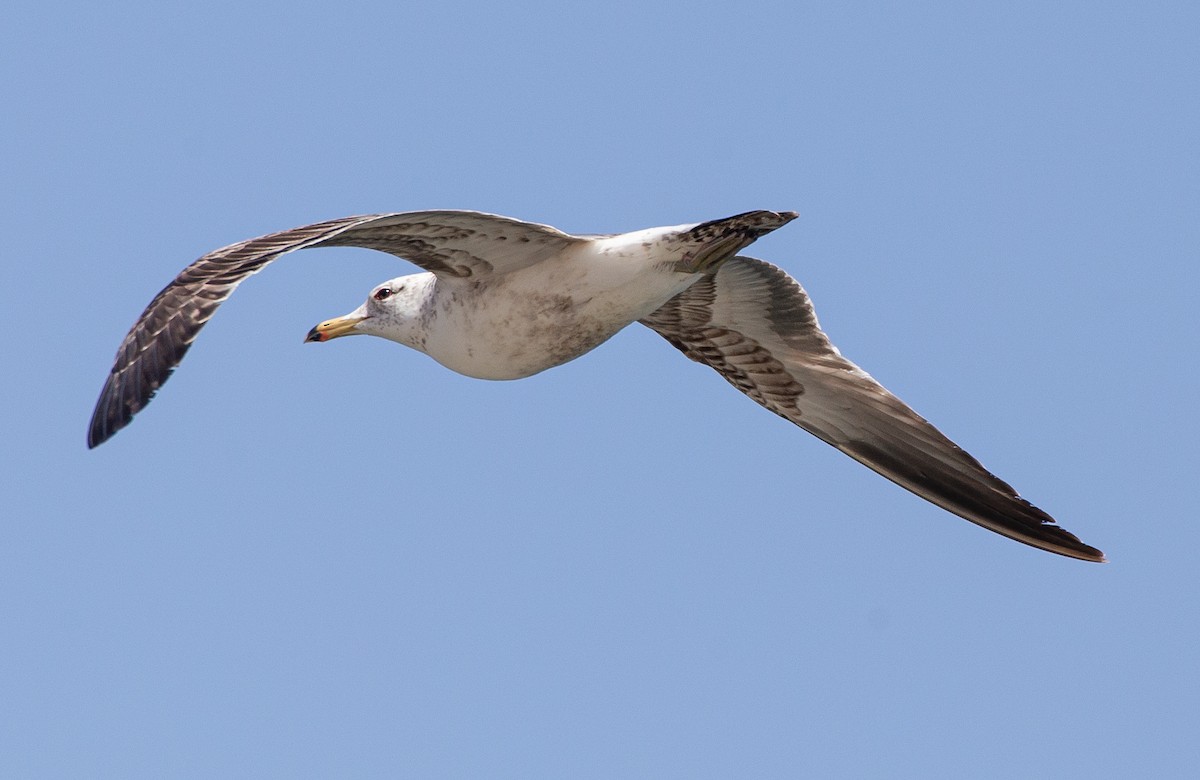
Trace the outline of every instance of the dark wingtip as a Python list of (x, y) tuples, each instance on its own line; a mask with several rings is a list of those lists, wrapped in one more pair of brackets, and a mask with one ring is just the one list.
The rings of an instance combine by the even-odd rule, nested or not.
[(106, 400), (109, 388), (107, 386), (102, 394), (93, 413), (89, 426), (87, 437), (87, 446), (90, 451), (106, 441), (128, 421), (113, 420), (106, 409)]
[(102, 444), (112, 437), (126, 423), (121, 423), (110, 427), (101, 420), (97, 419), (98, 415), (93, 420), (89, 429), (87, 437), (87, 447), (89, 450), (94, 449)]
[(1106, 555), (1100, 550), (1082, 543), (1078, 549), (1079, 554), (1078, 558), (1085, 561), (1104, 564), (1110, 562)]
[[(1050, 542), (1053, 546), (1043, 547), (1048, 551), (1088, 562), (1099, 563), (1107, 563), (1108, 559), (1102, 551), (1083, 542), (1075, 535), (1060, 526), (1041, 510), (1029, 503), (1023, 499), (1017, 498), (1021, 503), (1026, 505), (1030, 510), (1045, 518), (1040, 530), (1045, 534), (1045, 540)], [(1019, 541), (1030, 543), (1025, 539), (1014, 536)]]
[(90, 421), (87, 434), (87, 447), (90, 451), (108, 439), (111, 435), (104, 423), (104, 416), (103, 411), (109, 387), (107, 382), (98, 400)]
[(1092, 563), (1109, 563), (1108, 558), (1101, 550), (1083, 544), (1066, 549), (1061, 548), (1053, 549), (1047, 549), (1047, 551), (1056, 553), (1079, 560)]
[(112, 435), (97, 430), (98, 427), (94, 419), (88, 431), (86, 444), (89, 450), (93, 449), (106, 441)]
[(1100, 563), (1108, 563), (1107, 558), (1102, 551), (1083, 542), (1074, 534), (1059, 525), (1043, 511), (1018, 496), (1017, 500), (1021, 506), (1042, 520), (1041, 524), (1027, 539), (1017, 533), (1011, 533), (994, 526), (986, 526), (994, 531), (1047, 551), (1087, 562)]
[[(118, 396), (121, 390), (115, 373), (109, 375), (98, 399), (89, 424), (87, 436), (87, 446), (90, 451), (108, 440), (132, 421), (134, 415), (144, 404), (134, 404), (128, 401), (122, 402)], [(150, 397), (154, 396), (152, 391)]]

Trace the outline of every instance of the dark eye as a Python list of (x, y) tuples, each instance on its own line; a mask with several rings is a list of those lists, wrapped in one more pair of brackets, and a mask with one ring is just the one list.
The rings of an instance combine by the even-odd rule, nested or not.
[(384, 287), (386, 288), (381, 288), (375, 292), (373, 296), (376, 301), (383, 301), (390, 297), (393, 293), (392, 289)]

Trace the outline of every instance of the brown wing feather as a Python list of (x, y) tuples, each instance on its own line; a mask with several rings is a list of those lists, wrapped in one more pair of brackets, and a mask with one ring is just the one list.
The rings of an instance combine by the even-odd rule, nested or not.
[(691, 358), (717, 370), (726, 380), (766, 408), (810, 432), (903, 487), (941, 507), (989, 529), (1032, 546), (1084, 560), (1103, 561), (1105, 556), (1056, 524), (1051, 517), (1019, 496), (1015, 491), (853, 363), (841, 356), (820, 328), (809, 299), (800, 284), (774, 265), (746, 257), (735, 257), (642, 321)]
[(181, 361), (197, 335), (238, 284), (286, 252), (318, 246), (350, 246), (370, 248), (399, 256), (448, 280), (506, 272), (526, 266), (582, 240), (550, 227), (477, 212), (445, 210), (347, 217), (309, 225), (244, 241), (209, 253), (191, 264), (152, 300), (122, 342), (97, 403), (88, 431), (88, 447), (96, 447), (126, 425), (151, 399)]

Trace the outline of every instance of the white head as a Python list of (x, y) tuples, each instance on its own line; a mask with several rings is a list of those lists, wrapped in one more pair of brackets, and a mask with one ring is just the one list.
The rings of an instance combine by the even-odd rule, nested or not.
[(347, 315), (322, 322), (310, 330), (305, 340), (322, 342), (343, 336), (362, 334), (379, 336), (410, 346), (420, 348), (416, 341), (422, 304), (434, 279), (433, 274), (423, 273), (392, 279), (373, 288), (362, 306)]

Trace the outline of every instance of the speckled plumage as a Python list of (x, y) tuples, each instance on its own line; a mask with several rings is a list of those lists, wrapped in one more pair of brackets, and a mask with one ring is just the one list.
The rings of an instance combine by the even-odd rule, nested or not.
[(694, 360), (710, 366), (749, 397), (921, 497), (975, 523), (1032, 546), (1084, 560), (1101, 561), (1104, 555), (1064, 530), (836, 350), (820, 328), (808, 297), (798, 283), (779, 268), (736, 252), (796, 217), (791, 212), (756, 211), (711, 221), (608, 236), (574, 236), (547, 226), (476, 212), (446, 210), (350, 217), (297, 228), (231, 245), (199, 258), (153, 299), (123, 341), (99, 399), (88, 433), (88, 447), (97, 446), (130, 422), (168, 378), (206, 322), (241, 281), (287, 251), (324, 246), (359, 246), (387, 252), (415, 263), (425, 271), (379, 284), (354, 313), (320, 324), (309, 333), (312, 341), (359, 333), (389, 338), (425, 353), (456, 372), (485, 379), (517, 379), (557, 366), (588, 352), (634, 321), (652, 328)]

